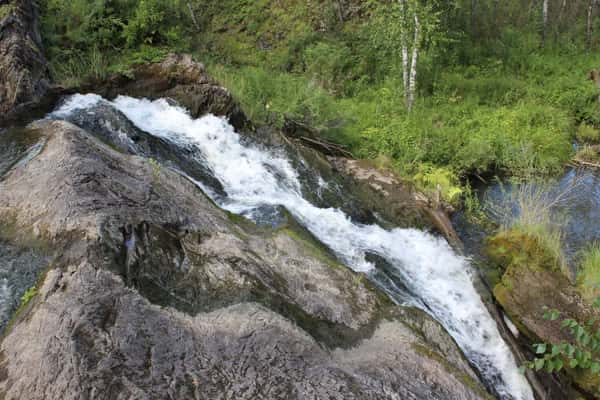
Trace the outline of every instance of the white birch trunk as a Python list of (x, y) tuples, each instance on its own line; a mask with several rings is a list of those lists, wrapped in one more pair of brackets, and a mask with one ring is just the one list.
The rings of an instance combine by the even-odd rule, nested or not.
[(418, 16), (415, 12), (414, 17), (414, 40), (412, 52), (412, 57), (410, 71), (407, 107), (410, 112), (414, 104), (416, 88), (417, 80), (417, 68), (418, 58), (420, 47), (420, 33), (421, 28)]
[(544, 46), (546, 42), (547, 33), (548, 17), (548, 0), (543, 0), (542, 13), (543, 22), (542, 33), (542, 46)]
[(406, 9), (405, 0), (398, 0), (401, 8), (401, 29), (401, 40), (402, 62), (403, 84), (403, 91), (405, 102), (408, 106), (409, 77), (409, 62), (408, 47), (406, 31), (407, 26), (406, 21)]
[(587, 16), (586, 42), (586, 46), (589, 51), (591, 49), (592, 39), (592, 25), (594, 8), (596, 1), (597, 0), (589, 0)]

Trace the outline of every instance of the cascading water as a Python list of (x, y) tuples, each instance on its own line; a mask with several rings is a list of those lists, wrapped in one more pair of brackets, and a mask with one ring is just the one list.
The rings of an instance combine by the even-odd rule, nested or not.
[[(222, 207), (232, 212), (252, 215), (253, 211), (265, 206), (283, 206), (301, 223), (325, 244), (331, 248), (341, 260), (356, 271), (367, 272), (376, 267), (367, 258), (367, 254), (375, 254), (384, 259), (396, 269), (405, 286), (418, 297), (419, 303), (426, 305), (425, 310), (440, 322), (453, 337), (473, 364), (477, 367), (485, 381), (494, 388), (501, 399), (533, 400), (533, 394), (525, 378), (518, 372), (515, 360), (499, 333), (495, 322), (488, 312), (473, 284), (471, 267), (466, 259), (457, 255), (443, 239), (415, 229), (397, 229), (387, 230), (377, 225), (363, 225), (355, 223), (342, 211), (332, 208), (317, 208), (303, 197), (297, 173), (284, 155), (242, 143), (239, 136), (225, 119), (209, 115), (195, 120), (190, 117), (186, 111), (163, 100), (152, 101), (119, 96), (111, 104), (123, 113), (142, 130), (180, 145), (195, 145), (200, 149), (209, 168), (222, 185), (228, 196), (215, 199)], [(63, 106), (52, 114), (52, 118), (65, 118), (74, 111), (89, 108), (104, 100), (96, 95), (74, 95)]]

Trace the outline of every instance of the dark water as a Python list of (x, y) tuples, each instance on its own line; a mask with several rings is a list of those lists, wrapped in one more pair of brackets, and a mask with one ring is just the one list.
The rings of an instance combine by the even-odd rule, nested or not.
[[(39, 272), (48, 264), (49, 258), (41, 252), (35, 249), (16, 245), (2, 238), (6, 227), (0, 224), (0, 332), (3, 330), (12, 315), (19, 305), (21, 297), (27, 290), (36, 283)], [(44, 140), (39, 132), (17, 128), (0, 131), (0, 180), (15, 166), (29, 161), (40, 151), (44, 144)]]
[[(553, 223), (560, 228), (563, 233), (563, 250), (570, 267), (573, 271), (577, 262), (578, 253), (592, 243), (600, 240), (600, 170), (585, 168), (568, 168), (560, 177), (540, 182), (529, 182), (524, 184), (542, 185), (550, 197), (563, 197), (551, 209)], [(489, 204), (501, 205), (517, 214), (518, 210), (512, 195), (516, 185), (508, 180), (500, 180), (487, 185), (481, 185), (476, 188), (479, 199), (488, 217), (498, 223), (503, 223), (490, 210)], [(482, 249), (486, 236), (492, 232), (468, 221), (463, 213), (458, 213), (452, 218), (455, 226), (465, 244), (466, 251), (475, 258), (480, 258)]]

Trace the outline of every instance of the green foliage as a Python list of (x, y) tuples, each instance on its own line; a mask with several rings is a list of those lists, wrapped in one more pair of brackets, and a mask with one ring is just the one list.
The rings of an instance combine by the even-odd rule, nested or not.
[(0, 6), (0, 21), (12, 13), (15, 8), (14, 5), (10, 4), (3, 4), (1, 5)]
[(460, 186), (460, 182), (454, 173), (447, 169), (424, 164), (419, 166), (418, 171), (414, 177), (415, 182), (417, 187), (424, 191), (430, 198), (435, 198), (439, 196), (441, 200), (445, 200), (451, 204), (457, 204), (463, 194), (463, 190)]
[(189, 48), (189, 16), (184, 14), (185, 7), (182, 0), (167, 1), (161, 0), (71, 0), (40, 0), (42, 37), (44, 41), (46, 52), (56, 79), (65, 85), (76, 85), (86, 78), (99, 79), (116, 70), (123, 69), (124, 64), (136, 62), (136, 56), (149, 54), (148, 45), (155, 46), (164, 57), (166, 46), (171, 51)]
[(172, 22), (182, 20), (182, 12), (185, 6), (182, 0), (172, 0), (168, 1), (160, 0), (140, 0), (133, 14), (129, 19), (124, 27), (122, 34), (128, 46), (133, 47), (143, 44), (168, 44), (175, 45), (182, 40), (185, 31), (183, 27)]
[(251, 119), (257, 122), (270, 123), (281, 126), (285, 116), (301, 119), (318, 128), (332, 127), (340, 117), (339, 111), (336, 106), (335, 99), (319, 86), (303, 77), (280, 73), (273, 73), (260, 68), (250, 67), (235, 69), (228, 68), (221, 65), (216, 65), (209, 68), (211, 74), (232, 91), (236, 97), (241, 100), (244, 109)]
[(352, 60), (351, 50), (343, 45), (337, 45), (324, 42), (318, 42), (306, 48), (304, 52), (304, 59), (307, 76), (313, 77), (321, 87), (335, 91), (335, 89), (343, 84), (345, 76), (344, 73), (347, 71)]
[(584, 143), (598, 143), (600, 140), (600, 130), (597, 129), (583, 122), (579, 127), (577, 131), (576, 136), (577, 140)]
[[(561, 371), (564, 368), (585, 370), (589, 370), (592, 374), (600, 374), (600, 331), (596, 319), (592, 318), (584, 324), (569, 318), (563, 318), (560, 324), (561, 328), (567, 330), (573, 339), (571, 342), (565, 341), (557, 344), (539, 343), (534, 345), (535, 352), (538, 356), (532, 361), (525, 363), (522, 369), (532, 369), (537, 371), (544, 370), (549, 373)], [(547, 310), (544, 315), (544, 319), (551, 321), (556, 321), (561, 317), (561, 312), (557, 310)], [(594, 307), (600, 308), (600, 297), (594, 303)]]
[(30, 301), (32, 299), (37, 295), (38, 291), (37, 286), (33, 286), (27, 290), (22, 296), (21, 299), (21, 303), (20, 307), (23, 307), (27, 305)]
[(594, 163), (600, 163), (600, 156), (597, 151), (592, 148), (591, 146), (585, 145), (577, 152), (575, 159), (587, 162)]
[(589, 299), (592, 299), (600, 295), (600, 243), (593, 243), (580, 252), (580, 259), (581, 259), (579, 268), (577, 272), (577, 284), (583, 295)]

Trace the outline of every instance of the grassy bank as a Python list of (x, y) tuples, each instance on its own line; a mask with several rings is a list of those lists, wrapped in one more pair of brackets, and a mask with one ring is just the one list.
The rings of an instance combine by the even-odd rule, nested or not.
[[(102, 2), (46, 0), (41, 3), (43, 36), (56, 78), (71, 85), (89, 76), (101, 77), (112, 72), (126, 72), (133, 63), (157, 60), (170, 51), (188, 51), (207, 64), (211, 73), (232, 90), (254, 122), (281, 125), (288, 116), (316, 127), (326, 138), (348, 146), (357, 157), (375, 159), (423, 186), (442, 187), (446, 197), (459, 197), (466, 177), (498, 174), (526, 176), (556, 173), (573, 154), (571, 143), (582, 122), (592, 129), (600, 127), (599, 92), (586, 76), (591, 68), (600, 68), (600, 52), (586, 52), (582, 45), (565, 39), (540, 48), (538, 36), (526, 20), (518, 26), (489, 27), (476, 36), (468, 36), (461, 8), (440, 5), (437, 29), (424, 45), (419, 64), (418, 99), (410, 114), (404, 107), (399, 53), (380, 38), (386, 30), (386, 2), (341, 2), (348, 5), (343, 16), (333, 2), (324, 2), (268, 1), (207, 1), (117, 0)], [(516, 13), (515, 7), (507, 5), (506, 12)]]

